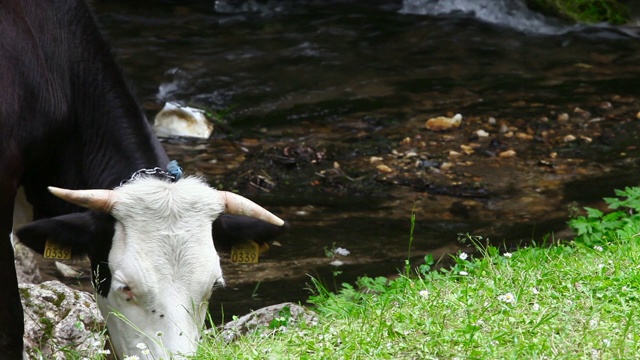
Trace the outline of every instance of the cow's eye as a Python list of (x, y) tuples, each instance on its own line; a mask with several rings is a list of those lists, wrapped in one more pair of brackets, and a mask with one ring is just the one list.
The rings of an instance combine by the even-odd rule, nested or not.
[(123, 294), (125, 297), (126, 301), (129, 301), (133, 299), (134, 297), (132, 289), (129, 286), (125, 285), (119, 288), (119, 289)]

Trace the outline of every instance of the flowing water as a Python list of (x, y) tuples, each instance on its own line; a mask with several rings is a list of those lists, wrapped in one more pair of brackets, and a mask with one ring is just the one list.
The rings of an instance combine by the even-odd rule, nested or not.
[[(223, 113), (214, 135), (209, 141), (166, 139), (167, 151), (182, 163), (188, 173), (205, 175), (213, 185), (234, 189), (273, 210), (291, 223), (291, 231), (255, 265), (236, 265), (224, 261), (228, 288), (215, 292), (212, 307), (215, 321), (281, 301), (305, 301), (310, 274), (332, 285), (332, 271), (341, 270), (337, 282), (351, 281), (358, 276), (394, 275), (404, 264), (409, 244), (411, 211), (417, 214), (411, 260), (416, 265), (426, 253), (438, 258), (466, 247), (457, 241), (457, 233), (479, 234), (511, 248), (552, 231), (563, 232), (571, 206), (596, 205), (599, 198), (611, 195), (613, 188), (637, 184), (638, 82), (640, 71), (640, 46), (637, 27), (575, 26), (528, 11), (520, 1), (494, 0), (419, 1), (222, 0), (182, 2), (98, 2), (95, 8), (128, 80), (150, 117), (169, 99)], [(423, 128), (426, 118), (447, 114), (463, 114), (463, 128), (447, 133), (434, 133)], [(332, 265), (324, 250), (335, 245), (351, 251), (338, 269)], [(508, 147), (518, 151), (515, 159), (502, 159), (495, 155)], [(381, 171), (370, 157), (378, 157), (395, 171)], [(461, 154), (460, 144), (473, 146), (474, 154)], [(481, 128), (491, 135), (486, 140), (475, 135)]]

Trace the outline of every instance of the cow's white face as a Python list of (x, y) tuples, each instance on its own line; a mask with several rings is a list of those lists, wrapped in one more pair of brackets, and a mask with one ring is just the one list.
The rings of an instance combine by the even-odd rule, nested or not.
[(206, 313), (208, 301), (214, 285), (223, 283), (219, 259), (213, 244), (211, 228), (212, 221), (226, 208), (219, 193), (196, 179), (186, 179), (173, 183), (143, 179), (116, 189), (118, 200), (110, 212), (116, 220), (115, 231), (108, 264), (111, 275), (111, 283), (107, 298), (97, 294), (98, 304), (106, 320), (112, 344), (120, 357), (136, 355), (142, 358), (167, 359), (172, 355), (195, 353)]
[[(49, 241), (73, 251), (75, 255), (88, 254), (91, 258), (98, 304), (106, 320), (114, 351), (118, 357), (133, 356), (143, 359), (177, 358), (195, 353), (206, 313), (208, 300), (215, 285), (223, 283), (219, 257), (214, 246), (212, 233), (220, 235), (218, 241), (225, 246), (229, 238), (279, 233), (286, 228), (284, 221), (251, 201), (236, 194), (214, 190), (197, 178), (186, 178), (174, 182), (150, 177), (141, 177), (115, 189), (72, 190), (50, 187), (51, 193), (64, 200), (96, 211), (72, 213), (38, 220), (20, 228), (17, 233), (21, 241), (42, 254)], [(249, 217), (226, 217), (212, 228), (212, 224), (223, 211), (227, 213)]]
[(252, 224), (261, 228), (264, 222), (280, 227), (285, 222), (251, 201), (236, 194), (214, 190), (198, 178), (186, 178), (174, 182), (150, 177), (141, 177), (115, 189), (72, 190), (50, 187), (50, 191), (61, 199), (96, 211), (67, 214), (39, 220), (18, 229), (18, 237), (26, 244), (42, 254), (48, 241), (90, 255), (99, 307), (106, 320), (113, 349), (118, 357), (133, 356), (143, 359), (171, 359), (193, 354), (196, 350), (207, 309), (208, 301), (214, 286), (223, 283), (220, 261), (212, 237), (212, 224), (222, 212), (251, 217), (253, 221), (230, 222), (232, 228), (241, 224)]

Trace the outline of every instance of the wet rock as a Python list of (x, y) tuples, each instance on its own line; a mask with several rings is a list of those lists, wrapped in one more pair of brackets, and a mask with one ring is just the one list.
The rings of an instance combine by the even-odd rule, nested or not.
[(537, 165), (540, 166), (551, 168), (555, 167), (554, 166), (553, 163), (550, 162), (545, 160), (538, 160)]
[(580, 138), (582, 140), (587, 143), (591, 143), (593, 141), (591, 137), (589, 137), (581, 135)]
[(181, 105), (177, 103), (167, 102), (162, 110), (155, 116), (153, 128), (157, 136), (162, 137), (168, 137), (173, 136), (202, 138), (207, 139), (213, 131), (214, 125), (206, 117), (203, 110), (193, 108)]
[(559, 113), (557, 117), (557, 121), (561, 123), (565, 123), (568, 122), (569, 118), (569, 114), (565, 113)]
[(613, 108), (613, 107), (612, 103), (608, 101), (604, 101), (599, 104), (598, 105), (599, 108), (605, 110), (609, 110)]
[(445, 171), (451, 169), (449, 168), (453, 167), (453, 163), (449, 162), (443, 162), (440, 167), (440, 171), (441, 170)]
[(520, 140), (524, 140), (528, 141), (533, 140), (533, 135), (527, 134), (528, 133), (518, 132), (516, 135), (516, 137)]
[(280, 304), (269, 306), (252, 312), (235, 320), (225, 324), (222, 328), (221, 335), (226, 342), (231, 342), (242, 336), (262, 328), (277, 330), (284, 330), (288, 327), (297, 324), (303, 323), (309, 326), (313, 326), (317, 324), (317, 316), (311, 311), (299, 305), (288, 302)]
[(30, 359), (66, 359), (67, 355), (64, 350), (70, 350), (91, 356), (98, 353), (103, 347), (104, 341), (103, 329), (104, 323), (93, 297), (88, 293), (72, 289), (57, 281), (48, 281), (41, 284), (20, 284), (20, 291), (25, 314), (25, 350)]
[(478, 138), (484, 138), (489, 136), (489, 133), (482, 129), (480, 129), (476, 131), (476, 136), (477, 134)]
[(36, 284), (42, 282), (40, 271), (33, 253), (29, 248), (19, 242), (15, 242), (14, 247), (14, 251), (15, 263), (18, 281), (20, 283)]
[(384, 164), (380, 164), (376, 166), (376, 168), (379, 172), (384, 173), (389, 173), (393, 172), (393, 169), (392, 169), (388, 166)]
[(464, 154), (469, 155), (473, 154), (476, 151), (473, 148), (473, 147), (467, 145), (462, 144), (460, 147)]
[(415, 163), (415, 167), (418, 168), (429, 168), (438, 167), (440, 164), (438, 162), (430, 160), (417, 160)]
[(461, 123), (462, 119), (462, 114), (457, 114), (451, 118), (443, 116), (429, 119), (424, 123), (426, 128), (433, 131), (441, 131), (448, 130), (459, 127)]
[(591, 113), (578, 107), (576, 107), (575, 109), (574, 107), (573, 113), (580, 117), (580, 118), (584, 120), (588, 120), (591, 116)]
[(612, 95), (612, 101), (614, 102), (626, 104), (631, 104), (636, 100), (632, 97), (623, 97), (618, 95), (614, 95), (613, 97)]
[(514, 157), (518, 154), (513, 150), (505, 150), (507, 151), (500, 152), (499, 155), (500, 158), (509, 158)]

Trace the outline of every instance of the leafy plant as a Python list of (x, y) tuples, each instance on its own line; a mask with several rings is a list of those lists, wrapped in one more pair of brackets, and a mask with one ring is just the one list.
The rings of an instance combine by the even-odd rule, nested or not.
[(424, 258), (424, 264), (419, 265), (418, 269), (421, 275), (425, 275), (431, 271), (432, 267), (435, 263), (433, 256), (431, 254), (427, 254)]
[(269, 328), (272, 329), (277, 329), (281, 327), (285, 327), (289, 325), (289, 323), (292, 317), (291, 310), (289, 306), (284, 306), (278, 313), (277, 317), (274, 318), (269, 324)]
[(586, 216), (580, 216), (569, 221), (569, 225), (577, 234), (575, 241), (590, 247), (597, 246), (606, 245), (620, 238), (632, 236), (640, 232), (640, 187), (628, 187), (623, 190), (615, 190), (615, 194), (619, 197), (603, 198), (608, 205), (609, 209), (615, 210), (607, 214), (597, 209), (585, 207)]
[(621, 24), (627, 22), (630, 16), (630, 10), (625, 4), (617, 0), (526, 0), (528, 6), (535, 10), (541, 11), (541, 12), (571, 19), (575, 21), (587, 23), (608, 22), (614, 24)]

